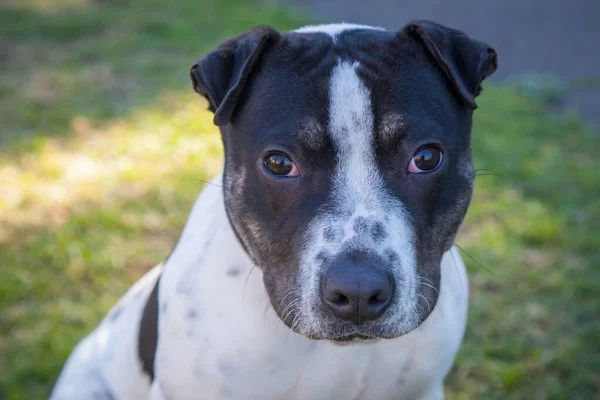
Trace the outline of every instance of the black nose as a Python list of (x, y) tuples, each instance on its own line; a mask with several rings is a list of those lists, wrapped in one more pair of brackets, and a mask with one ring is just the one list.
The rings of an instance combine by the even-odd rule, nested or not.
[(394, 283), (391, 274), (383, 269), (378, 259), (350, 257), (333, 261), (328, 267), (322, 277), (321, 281), (323, 302), (338, 318), (359, 324), (365, 321), (378, 319), (390, 303), (394, 292)]

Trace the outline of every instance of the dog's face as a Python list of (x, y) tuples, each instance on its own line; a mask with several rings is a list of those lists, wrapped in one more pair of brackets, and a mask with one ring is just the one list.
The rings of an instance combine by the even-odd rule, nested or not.
[(192, 67), (192, 80), (197, 91), (207, 97), (222, 131), (226, 157), (224, 179), (225, 202), (232, 226), (252, 260), (263, 271), (264, 283), (275, 311), (290, 328), (308, 337), (342, 343), (398, 337), (420, 326), (435, 306), (439, 292), (441, 257), (450, 248), (470, 201), (474, 178), (470, 147), (471, 118), (481, 81), (497, 68), (494, 50), (453, 30), (423, 20), (409, 25), (399, 33), (364, 27), (333, 26), (311, 27), (281, 35), (268, 28), (256, 28), (224, 44)]

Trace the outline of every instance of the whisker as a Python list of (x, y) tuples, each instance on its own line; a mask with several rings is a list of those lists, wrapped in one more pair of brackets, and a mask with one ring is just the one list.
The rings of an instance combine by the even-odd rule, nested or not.
[[(278, 306), (277, 309), (280, 310), (282, 305), (284, 304), (285, 299), (289, 297), (290, 295), (294, 295), (297, 291), (293, 288), (291, 288), (283, 297), (280, 301)], [(280, 322), (280, 318), (276, 318), (274, 330), (276, 331), (277, 328)], [(278, 312), (279, 316), (285, 314), (287, 307), (282, 312)]]
[(453, 260), (455, 269), (460, 279), (461, 283), (461, 288), (464, 292), (464, 283), (461, 275), (458, 269), (458, 267), (456, 259), (453, 253), (452, 249), (451, 248), (449, 252)]
[[(415, 303), (416, 306), (418, 310), (418, 312), (422, 312), (424, 311), (422, 307), (419, 303), (418, 301), (417, 303)], [(414, 313), (414, 310), (413, 311)], [(418, 313), (417, 314), (418, 316)]]
[(277, 325), (276, 323), (275, 332), (282, 321), (285, 325), (285, 322), (289, 316), (294, 310), (293, 306), (299, 301), (301, 300), (299, 296), (288, 304), (288, 305), (281, 314), (283, 318), (278, 318)]
[[(300, 302), (300, 298), (298, 297), (289, 303), (282, 313), (282, 315), (285, 315), (282, 319), (284, 323), (285, 321), (291, 312), (293, 312), (293, 309), (291, 309), (299, 300)], [(285, 314), (286, 312), (287, 310), (287, 314)]]
[(266, 323), (266, 317), (270, 307), (271, 309), (272, 307), (270, 300), (267, 300), (266, 307), (265, 305), (265, 310), (263, 316), (263, 327), (265, 327)]
[[(291, 288), (285, 296), (284, 294), (284, 296), (279, 303), (279, 307), (277, 308), (280, 308), (283, 303), (284, 303), (285, 299), (291, 295), (295, 294), (296, 292), (296, 291), (293, 287), (292, 290)], [(282, 313), (283, 315), (283, 312)]]
[(442, 317), (443, 319), (445, 315), (441, 302), (438, 301), (434, 307), (434, 312), (437, 307), (440, 311)]
[(420, 293), (417, 293), (418, 296), (424, 300), (427, 305), (429, 313), (430, 315), (432, 311), (431, 306), (429, 302), (425, 296)]
[(415, 327), (419, 326), (420, 320), (420, 319), (417, 312), (414, 310), (412, 310), (413, 315), (414, 319), (414, 323)]
[[(419, 281), (419, 285), (422, 285), (430, 288), (437, 292), (439, 297), (440, 293), (439, 290), (434, 286), (432, 281), (425, 277), (418, 276)], [(434, 306), (433, 310), (434, 312), (436, 308), (439, 308), (441, 313), (442, 313), (442, 317), (444, 315), (444, 311), (442, 305), (438, 300)]]
[(491, 274), (491, 275), (500, 280), (504, 280), (501, 277), (496, 274), (491, 270), (468, 253), (461, 247), (457, 244), (455, 242), (455, 246), (460, 250), (472, 260), (479, 266), (483, 268)]
[(302, 314), (302, 310), (300, 309), (294, 318), (291, 326), (291, 330), (296, 333), (295, 328), (297, 320)]
[(250, 276), (253, 271), (255, 267), (255, 265), (253, 264), (246, 278), (243, 290), (243, 296), (245, 293), (246, 289)]
[[(495, 172), (495, 171), (488, 169), (475, 169), (475, 172), (476, 176), (485, 175), (493, 175), (498, 176), (504, 178), (504, 176)], [(485, 173), (483, 174), (478, 174), (479, 171), (483, 171)]]
[(205, 180), (197, 178), (181, 178), (184, 180), (188, 180), (197, 181), (214, 186), (221, 188), (224, 186), (216, 184), (210, 181)]
[[(437, 292), (439, 296), (439, 290), (432, 285), (431, 283), (423, 282), (419, 282), (419, 284), (430, 288)], [(419, 277), (419, 280), (424, 279), (426, 279), (427, 278)]]

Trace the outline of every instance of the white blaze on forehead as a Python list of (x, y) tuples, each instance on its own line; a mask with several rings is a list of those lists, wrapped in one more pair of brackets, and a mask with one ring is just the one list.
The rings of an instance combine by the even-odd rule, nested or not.
[(329, 133), (337, 149), (339, 164), (336, 171), (334, 191), (342, 202), (357, 205), (367, 205), (382, 188), (381, 178), (378, 173), (374, 151), (373, 134), (373, 115), (369, 90), (365, 86), (356, 72), (359, 63), (351, 63), (340, 60), (332, 72), (330, 84), (330, 110)]
[(347, 23), (340, 23), (336, 24), (310, 25), (299, 28), (293, 31), (297, 33), (323, 33), (327, 34), (332, 37), (335, 41), (337, 35), (345, 31), (350, 30), (372, 30), (385, 31), (385, 28), (366, 25), (355, 24)]

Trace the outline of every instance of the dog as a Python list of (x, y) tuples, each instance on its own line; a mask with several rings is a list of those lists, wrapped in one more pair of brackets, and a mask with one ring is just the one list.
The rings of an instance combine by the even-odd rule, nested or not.
[(55, 386), (50, 399), (143, 399), (162, 400), (207, 399), (443, 399), (443, 384), (462, 342), (468, 311), (468, 279), (463, 261), (453, 245), (471, 198), (475, 176), (470, 145), (472, 118), (482, 81), (497, 69), (497, 56), (493, 48), (456, 30), (428, 21), (413, 21), (398, 32), (364, 25), (340, 24), (309, 26), (285, 33), (259, 26), (227, 41), (195, 63), (189, 72), (194, 90), (205, 98), (221, 131), (225, 152), (224, 173), (206, 186), (195, 203), (179, 241), (168, 258), (141, 278), (111, 310), (99, 326), (75, 347)]

